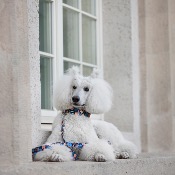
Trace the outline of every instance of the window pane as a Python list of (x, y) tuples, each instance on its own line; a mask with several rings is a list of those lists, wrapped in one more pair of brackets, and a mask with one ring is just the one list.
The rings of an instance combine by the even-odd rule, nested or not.
[(83, 67), (83, 74), (84, 76), (88, 76), (92, 73), (93, 69), (92, 67), (84, 66)]
[(66, 71), (74, 65), (77, 66), (81, 66), (78, 64), (66, 61), (64, 61), (64, 73), (66, 73)]
[(40, 51), (46, 52), (48, 53), (52, 53), (52, 22), (52, 3), (47, 0), (39, 0), (39, 37), (40, 45), (39, 47)]
[(52, 74), (53, 70), (52, 63), (52, 58), (41, 56), (40, 61), (40, 67), (41, 83), (41, 108), (44, 109), (52, 109), (53, 105), (52, 99), (53, 93), (53, 72)]
[(71, 58), (77, 60), (79, 60), (79, 17), (78, 13), (66, 8), (63, 8), (63, 43), (64, 57)]
[(82, 0), (81, 2), (82, 6), (82, 10), (91, 14), (96, 15), (96, 0)]
[(82, 18), (82, 43), (83, 47), (82, 45), (83, 53), (83, 61), (88, 63), (95, 64), (96, 64), (97, 60), (96, 62), (96, 21), (93, 19), (89, 17), (83, 15)]
[(78, 8), (78, 0), (63, 0), (63, 3), (67, 4), (74, 7)]

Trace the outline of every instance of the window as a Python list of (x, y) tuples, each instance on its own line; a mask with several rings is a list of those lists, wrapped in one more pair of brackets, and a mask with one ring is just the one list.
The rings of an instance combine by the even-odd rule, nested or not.
[(42, 116), (55, 116), (57, 112), (53, 110), (53, 94), (54, 74), (55, 69), (54, 66), (56, 58), (56, 53), (54, 47), (55, 46), (54, 41), (55, 34), (54, 31), (54, 6), (53, 1), (44, 0), (40, 0), (39, 3), (39, 38), (40, 46), (39, 44), (40, 56), (40, 70), (41, 90), (41, 107), (42, 111), (41, 112)]
[(83, 75), (88, 76), (92, 71), (94, 67), (98, 67), (102, 69), (102, 56), (101, 49), (102, 51), (101, 22), (101, 0), (39, 0), (39, 25), (40, 55), (40, 62), (41, 84), (41, 105), (42, 111), (41, 111), (43, 123), (52, 123), (53, 119), (56, 114), (56, 110), (53, 109), (53, 87), (55, 82), (57, 78), (67, 71), (68, 68), (72, 67), (72, 65), (76, 65), (80, 67), (80, 70)]

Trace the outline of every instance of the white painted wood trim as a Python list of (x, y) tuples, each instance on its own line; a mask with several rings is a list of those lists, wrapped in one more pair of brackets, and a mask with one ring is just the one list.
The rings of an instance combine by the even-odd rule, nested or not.
[[(63, 3), (63, 5), (62, 3), (63, 7), (67, 8), (82, 14), (91, 18), (92, 18), (96, 20), (97, 18), (97, 17), (91, 14), (76, 8), (69, 5)], [(81, 1), (79, 1), (80, 7), (81, 9)]]
[(45, 52), (39, 51), (39, 54), (42, 56), (51, 57), (49, 58), (54, 58), (54, 54), (47, 53)]
[(83, 65), (91, 67), (95, 67), (96, 69), (97, 65), (92, 64), (84, 62), (80, 61), (82, 60), (78, 61), (80, 60), (76, 60), (69, 58), (63, 57), (63, 60), (66, 61), (74, 63)]
[(52, 131), (52, 124), (41, 124), (41, 130), (44, 131)]
[[(82, 15), (81, 10), (79, 12), (79, 50), (80, 64), (80, 71), (82, 75), (83, 73), (83, 67), (82, 63), (83, 57), (82, 42)], [(80, 10), (81, 8), (81, 0), (79, 0), (79, 8)]]
[(58, 113), (57, 110), (43, 110), (42, 108), (41, 113), (41, 123), (53, 123), (54, 120)]
[(56, 8), (57, 13), (56, 16), (56, 29), (57, 33), (56, 38), (56, 47), (57, 53), (56, 57), (57, 63), (57, 78), (62, 76), (64, 72), (63, 69), (63, 15), (62, 0), (57, 0), (56, 3), (57, 1)]

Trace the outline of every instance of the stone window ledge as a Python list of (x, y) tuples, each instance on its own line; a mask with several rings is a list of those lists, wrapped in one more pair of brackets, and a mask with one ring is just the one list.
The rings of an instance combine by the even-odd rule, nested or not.
[(147, 175), (151, 174), (158, 175), (163, 174), (174, 175), (175, 169), (175, 154), (163, 154), (159, 156), (155, 154), (156, 155), (144, 154), (146, 155), (142, 155), (137, 159), (122, 160), (118, 160), (111, 162), (100, 162), (102, 163), (94, 162), (79, 161), (73, 162), (65, 162), (61, 163), (55, 162), (33, 162), (25, 164), (21, 164), (17, 166), (6, 166), (0, 167), (0, 174), (7, 175), (11, 174), (16, 175), (46, 175), (51, 174), (62, 175), (66, 174), (67, 175), (90, 175), (94, 174), (107, 175), (107, 174), (112, 175), (117, 175), (115, 174), (124, 175)]

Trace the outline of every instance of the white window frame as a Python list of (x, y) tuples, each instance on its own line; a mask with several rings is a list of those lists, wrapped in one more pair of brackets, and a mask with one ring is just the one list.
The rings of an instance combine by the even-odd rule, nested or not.
[[(53, 88), (56, 81), (56, 60), (57, 56), (56, 53), (57, 55), (56, 48), (56, 25), (55, 20), (56, 22), (55, 15), (55, 9), (56, 5), (55, 0), (47, 0), (52, 3), (52, 54), (40, 51), (39, 52), (40, 56), (45, 56), (49, 57), (53, 59)], [(54, 119), (57, 115), (57, 110), (55, 109), (53, 110), (41, 109), (41, 124), (52, 124)]]
[[(53, 2), (52, 9), (52, 37), (53, 54), (48, 54), (40, 51), (40, 55), (47, 56), (53, 58), (53, 86), (58, 78), (62, 76), (64, 72), (63, 67), (64, 60), (65, 61), (80, 64), (80, 72), (82, 73), (83, 68), (81, 67), (86, 66), (98, 68), (103, 72), (103, 50), (102, 29), (102, 0), (96, 0), (96, 16), (90, 14), (79, 9), (73, 7), (66, 4), (62, 3), (62, 0), (51, 0), (52, 4)], [(79, 13), (79, 33), (80, 31), (79, 38), (79, 48), (80, 60), (74, 60), (69, 58), (63, 57), (63, 7), (66, 8), (73, 10)], [(96, 48), (97, 64), (95, 65), (88, 63), (83, 62), (82, 59), (82, 15), (85, 15), (92, 18), (96, 20)], [(51, 130), (51, 125), (53, 122), (58, 113), (56, 109), (52, 110), (48, 110), (42, 109), (41, 112), (41, 128), (45, 130)], [(95, 114), (93, 118), (98, 119), (103, 119), (103, 115), (100, 116)], [(79, 0), (79, 7), (81, 7), (81, 0)]]

